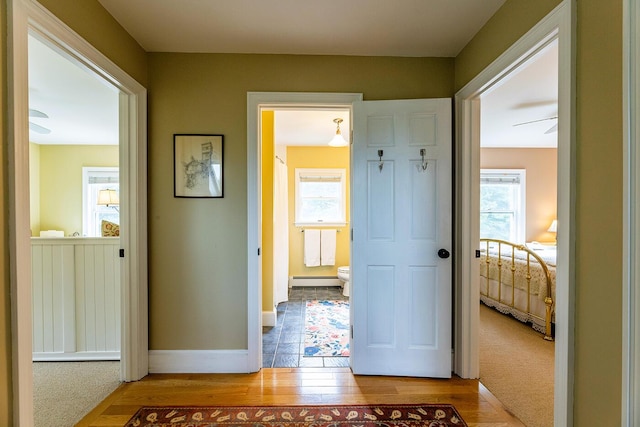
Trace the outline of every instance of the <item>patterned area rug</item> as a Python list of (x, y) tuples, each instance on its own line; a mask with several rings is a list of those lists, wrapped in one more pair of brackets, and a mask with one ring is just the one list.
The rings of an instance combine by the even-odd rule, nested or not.
[(357, 426), (368, 427), (390, 426), (407, 427), (427, 426), (432, 427), (467, 426), (453, 405), (445, 404), (414, 404), (410, 405), (358, 405), (263, 407), (142, 407), (124, 427), (201, 427), (226, 426), (246, 427), (250, 426), (271, 427), (302, 427), (306, 426), (321, 427)]
[(311, 357), (333, 357), (337, 356), (348, 357), (350, 353), (349, 350), (349, 301), (312, 300), (306, 302), (305, 323), (305, 343), (304, 356)]

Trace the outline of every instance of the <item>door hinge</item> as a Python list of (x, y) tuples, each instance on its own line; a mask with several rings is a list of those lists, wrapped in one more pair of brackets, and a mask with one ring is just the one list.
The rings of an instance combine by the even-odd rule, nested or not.
[(353, 340), (353, 325), (350, 326), (351, 333), (351, 337)]
[(124, 258), (125, 254), (124, 256), (125, 250), (123, 249), (119, 249), (119, 257)]
[(351, 229), (350, 232), (351, 241), (353, 241), (353, 229)]
[(261, 250), (260, 252), (260, 248), (258, 248), (257, 251), (257, 255), (260, 256)]
[(475, 250), (475, 256), (476, 258), (480, 258), (481, 256), (481, 251), (479, 250)]

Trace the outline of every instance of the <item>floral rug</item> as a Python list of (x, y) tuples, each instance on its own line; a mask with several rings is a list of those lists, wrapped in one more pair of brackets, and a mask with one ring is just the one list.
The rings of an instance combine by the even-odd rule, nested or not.
[(322, 300), (311, 300), (306, 302), (305, 323), (305, 343), (304, 356), (311, 357), (348, 357), (350, 353), (349, 346), (349, 330), (350, 326), (349, 317), (349, 301)]
[(348, 405), (244, 407), (142, 407), (124, 427), (202, 427), (225, 426), (246, 427), (250, 426), (271, 427), (343, 427), (357, 426), (368, 427), (380, 426), (399, 427), (410, 427), (427, 426), (432, 427), (467, 426), (453, 405), (447, 404), (377, 405)]

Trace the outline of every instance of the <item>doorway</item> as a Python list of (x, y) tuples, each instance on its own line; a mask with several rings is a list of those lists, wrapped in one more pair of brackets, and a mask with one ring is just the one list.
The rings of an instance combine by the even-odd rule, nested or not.
[[(348, 367), (350, 321), (349, 317), (348, 274), (350, 252), (349, 225), (350, 186), (349, 182), (351, 109), (317, 105), (309, 107), (262, 109), (261, 145), (262, 149), (262, 221), (263, 367)], [(342, 139), (339, 147), (331, 140), (337, 136)]]
[[(480, 381), (525, 424), (553, 425), (554, 342), (546, 334), (546, 309), (541, 295), (548, 295), (555, 301), (556, 247), (557, 187), (558, 43), (556, 38), (503, 78), (500, 83), (480, 95), (481, 122), (479, 191), (480, 195), (480, 234), (482, 255), (480, 261)], [(516, 249), (510, 259), (512, 245), (502, 244), (502, 276), (498, 277), (496, 243), (492, 238), (522, 246), (523, 250)], [(550, 272), (551, 291), (547, 292), (547, 283), (543, 268)], [(506, 273), (513, 264), (515, 281)], [(527, 273), (531, 278), (527, 288)], [(497, 293), (500, 279), (501, 292)]]
[(11, 78), (8, 85), (9, 117), (8, 135), (10, 234), (12, 307), (13, 359), (14, 419), (17, 425), (33, 425), (32, 315), (30, 221), (29, 179), (28, 90), (28, 33), (35, 32), (58, 51), (82, 65), (88, 71), (98, 75), (117, 88), (120, 126), (118, 130), (120, 149), (118, 154), (121, 180), (120, 197), (122, 201), (120, 212), (122, 235), (119, 248), (127, 255), (120, 260), (121, 294), (123, 298), (121, 349), (121, 379), (127, 381), (138, 380), (148, 372), (147, 306), (146, 163), (146, 91), (143, 87), (71, 30), (53, 17), (46, 9), (36, 3), (12, 1), (10, 5), (9, 29), (11, 42), (8, 49), (9, 66)]
[(456, 332), (455, 371), (464, 378), (477, 378), (479, 374), (478, 351), (478, 326), (479, 306), (477, 302), (479, 291), (479, 264), (475, 254), (478, 248), (479, 230), (479, 195), (477, 191), (480, 165), (479, 157), (480, 143), (480, 95), (495, 85), (499, 85), (502, 78), (553, 40), (558, 39), (558, 148), (557, 161), (558, 167), (557, 190), (558, 194), (557, 215), (558, 222), (557, 235), (556, 309), (555, 314), (555, 342), (554, 420), (557, 425), (572, 425), (572, 370), (574, 278), (574, 236), (572, 196), (574, 192), (575, 159), (572, 94), (574, 77), (570, 2), (563, 1), (560, 5), (456, 94), (456, 115), (459, 152), (457, 159), (459, 173), (458, 196), (459, 215), (457, 224), (458, 248), (456, 263), (456, 312), (461, 313)]

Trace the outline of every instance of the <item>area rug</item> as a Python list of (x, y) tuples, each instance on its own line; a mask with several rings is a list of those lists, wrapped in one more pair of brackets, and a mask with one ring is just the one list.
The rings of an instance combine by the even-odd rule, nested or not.
[(399, 427), (403, 426), (410, 427), (425, 426), (434, 427), (467, 426), (453, 405), (445, 404), (413, 404), (409, 405), (352, 405), (241, 407), (142, 407), (124, 427), (211, 427), (215, 426), (258, 427), (303, 427), (307, 426), (320, 427), (353, 427), (358, 426), (367, 427), (382, 426)]
[(349, 346), (349, 301), (325, 300), (311, 300), (306, 302), (305, 323), (305, 343), (304, 356), (311, 357), (346, 357), (350, 355)]

